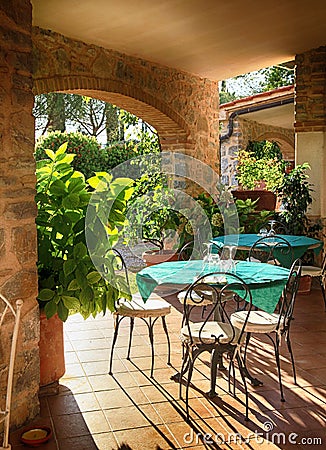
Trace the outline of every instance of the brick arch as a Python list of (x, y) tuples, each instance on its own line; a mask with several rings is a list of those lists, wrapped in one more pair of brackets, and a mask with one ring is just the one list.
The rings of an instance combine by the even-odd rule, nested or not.
[(280, 146), (281, 152), (282, 150), (283, 157), (285, 160), (294, 161), (295, 159), (295, 147), (294, 132), (293, 134), (293, 138), (292, 136), (288, 136), (279, 132), (267, 131), (269, 132), (265, 132), (258, 136), (257, 140), (263, 140), (276, 141)]
[[(137, 93), (129, 93), (129, 96), (112, 90), (118, 88), (107, 82), (105, 87), (103, 82), (95, 79), (91, 80), (80, 80), (78, 84), (78, 89), (73, 88), (75, 80), (59, 79), (50, 79), (41, 83), (36, 81), (34, 85), (34, 91), (36, 95), (41, 93), (56, 92), (62, 92), (88, 96), (94, 98), (116, 105), (125, 110), (141, 118), (156, 129), (160, 138), (160, 142), (163, 150), (180, 149), (187, 147), (191, 147), (192, 143), (188, 143), (189, 130), (187, 130), (187, 126), (182, 118), (177, 116), (164, 104), (159, 104), (155, 107), (151, 105), (159, 103), (147, 95), (142, 96)], [(147, 99), (147, 103), (137, 98), (138, 97)], [(100, 84), (101, 88), (97, 88)], [(94, 86), (93, 90), (90, 86)]]
[(32, 32), (34, 56), (34, 93), (59, 92), (77, 93), (94, 97), (116, 104), (142, 118), (157, 129), (163, 150), (182, 151), (201, 160), (217, 170), (219, 166), (218, 148), (219, 144), (218, 113), (218, 89), (217, 82), (197, 77), (197, 76), (96, 46), (83, 43), (50, 31), (34, 27)]

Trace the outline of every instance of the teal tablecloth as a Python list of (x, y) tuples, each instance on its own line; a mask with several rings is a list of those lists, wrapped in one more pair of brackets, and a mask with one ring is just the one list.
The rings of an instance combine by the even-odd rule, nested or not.
[[(275, 309), (284, 288), (289, 275), (289, 269), (268, 264), (240, 261), (236, 265), (235, 273), (247, 283), (251, 291), (254, 305), (267, 312), (272, 313)], [(181, 288), (189, 285), (193, 282), (195, 278), (206, 273), (212, 272), (212, 269), (203, 270), (203, 261), (195, 260), (197, 261), (186, 261), (168, 262), (148, 267), (137, 273), (136, 278), (137, 284), (142, 298), (146, 301), (157, 285), (168, 284), (179, 284)]]
[[(323, 242), (319, 240), (312, 238), (304, 236), (286, 235), (275, 235), (287, 240), (292, 247), (294, 256), (294, 260), (303, 256), (306, 251), (311, 247), (317, 256), (323, 246)], [(224, 245), (234, 245), (240, 248), (249, 250), (256, 241), (262, 237), (256, 234), (234, 234), (236, 235), (231, 235), (215, 237), (212, 241), (216, 244), (222, 247)], [(282, 252), (276, 250), (276, 256), (280, 263), (285, 267), (290, 267), (293, 261), (291, 261), (289, 257), (285, 255), (282, 255)]]

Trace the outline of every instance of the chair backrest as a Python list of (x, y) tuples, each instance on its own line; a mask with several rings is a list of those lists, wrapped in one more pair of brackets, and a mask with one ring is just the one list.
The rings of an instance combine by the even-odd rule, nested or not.
[(297, 294), (301, 277), (302, 263), (300, 259), (296, 259), (291, 266), (290, 271), (286, 285), (284, 289), (282, 297), (279, 304), (279, 322), (278, 327), (282, 333), (289, 328), (293, 315), (294, 307)]
[(286, 261), (288, 268), (293, 262), (294, 258), (294, 254), (293, 249), (291, 245), (286, 239), (279, 236), (266, 236), (259, 239), (253, 244), (249, 252), (248, 261), (259, 261), (265, 263), (272, 263), (276, 265), (282, 265), (282, 261)]
[(113, 267), (115, 275), (114, 278), (114, 283), (118, 285), (120, 292), (124, 292), (125, 294), (130, 295), (130, 282), (128, 273), (128, 269), (122, 254), (118, 249), (112, 248), (108, 253), (112, 252), (114, 256), (113, 263)]
[[(244, 307), (250, 312), (252, 308), (252, 298), (251, 293), (247, 285), (241, 278), (234, 274), (226, 272), (211, 272), (200, 277), (188, 288), (184, 299), (183, 318), (182, 322), (188, 329), (188, 333), (191, 343), (194, 342), (191, 327), (192, 321), (190, 318), (191, 311), (188, 307), (189, 299), (198, 306), (204, 305), (208, 298), (212, 304), (204, 320), (200, 322), (199, 339), (203, 345), (207, 342), (207, 338), (214, 340), (214, 344), (221, 345), (235, 345), (241, 341), (248, 318), (248, 316), (243, 327), (240, 331), (233, 326), (230, 318), (232, 313)], [(223, 323), (228, 331), (228, 339), (224, 336), (211, 334), (208, 337), (205, 328), (214, 322)]]

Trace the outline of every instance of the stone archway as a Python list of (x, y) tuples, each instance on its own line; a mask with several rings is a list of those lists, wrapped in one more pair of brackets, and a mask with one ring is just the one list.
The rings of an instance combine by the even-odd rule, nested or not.
[(295, 161), (295, 146), (294, 133), (291, 133), (291, 135), (282, 134), (278, 132), (269, 131), (262, 134), (257, 137), (257, 140), (264, 140), (275, 141), (279, 144), (283, 157), (287, 161)]
[(93, 45), (88, 45), (53, 32), (34, 27), (32, 35), (35, 61), (34, 68), (34, 94), (53, 92), (72, 92), (95, 97), (116, 104), (142, 118), (157, 129), (163, 150), (177, 151), (186, 153), (197, 158), (211, 166), (215, 171), (219, 172), (219, 158), (218, 89), (217, 82), (146, 61)]

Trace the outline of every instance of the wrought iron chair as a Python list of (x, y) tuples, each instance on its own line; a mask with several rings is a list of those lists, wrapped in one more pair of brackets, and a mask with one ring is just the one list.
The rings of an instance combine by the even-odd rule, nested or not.
[[(109, 374), (112, 374), (114, 350), (118, 336), (120, 323), (124, 318), (129, 317), (130, 321), (129, 340), (127, 355), (127, 360), (130, 360), (131, 346), (135, 318), (140, 319), (147, 325), (151, 349), (151, 365), (150, 376), (153, 377), (154, 365), (154, 326), (158, 319), (161, 318), (164, 331), (167, 339), (168, 351), (168, 355), (167, 364), (170, 365), (170, 342), (165, 318), (171, 311), (171, 305), (161, 297), (153, 292), (145, 303), (138, 292), (133, 294), (131, 301), (123, 298), (116, 301), (114, 314), (114, 331), (112, 343), (109, 367)], [(117, 249), (111, 249), (116, 257), (117, 268), (116, 269), (124, 274), (129, 291), (130, 293), (130, 287), (128, 274), (128, 270), (122, 255)]]
[(308, 275), (312, 277), (317, 279), (320, 285), (323, 297), (325, 309), (326, 309), (326, 295), (325, 291), (326, 273), (326, 252), (324, 252), (324, 253), (321, 266), (302, 266), (302, 271), (301, 275), (303, 276)]
[[(194, 249), (194, 242), (192, 241), (187, 243), (183, 246), (179, 252), (179, 258), (178, 256), (179, 261), (202, 260), (205, 255), (205, 252), (199, 248), (200, 249)], [(202, 317), (206, 306), (211, 304), (211, 300), (207, 300), (203, 301), (194, 291), (191, 297), (189, 295), (187, 298), (188, 306), (192, 308), (196, 306), (199, 300), (200, 305), (203, 309), (202, 310)], [(186, 295), (187, 290), (182, 290), (184, 291), (179, 292), (177, 296), (180, 302), (183, 303)]]
[(249, 250), (248, 261), (255, 262), (260, 262), (273, 264), (278, 265), (282, 265), (280, 259), (287, 262), (288, 267), (290, 267), (294, 260), (294, 254), (293, 249), (291, 245), (286, 239), (279, 236), (265, 236), (267, 237), (262, 237), (255, 242)]
[[(14, 369), (18, 334), (20, 321), (21, 309), (23, 304), (23, 300), (16, 300), (16, 310), (4, 296), (0, 294), (0, 332), (5, 320), (6, 316), (12, 315), (14, 319), (11, 340), (9, 360), (8, 364), (6, 364), (8, 373), (7, 378), (7, 385), (5, 399), (4, 409), (0, 408), (0, 423), (4, 423), (3, 437), (2, 446), (0, 446), (0, 450), (10, 450), (11, 446), (9, 443), (9, 431), (10, 421), (11, 403), (13, 383)], [(4, 342), (7, 338), (5, 339), (0, 339)], [(8, 332), (6, 330), (6, 337)]]
[(293, 312), (301, 274), (302, 264), (300, 258), (293, 262), (285, 288), (278, 305), (278, 311), (272, 314), (259, 310), (249, 312), (245, 310), (235, 312), (231, 316), (231, 321), (234, 327), (247, 333), (245, 352), (245, 357), (251, 333), (264, 334), (271, 340), (274, 348), (280, 388), (281, 400), (283, 403), (285, 401), (284, 397), (281, 374), (279, 349), (282, 337), (284, 336), (291, 359), (294, 381), (296, 385), (296, 375), (294, 358), (290, 338), (290, 329), (293, 318)]
[[(180, 398), (182, 398), (182, 385), (183, 377), (186, 376), (186, 393), (185, 398), (187, 418), (189, 420), (189, 389), (196, 360), (203, 352), (207, 352), (211, 355), (210, 386), (209, 397), (213, 398), (216, 394), (216, 379), (218, 366), (222, 357), (226, 353), (229, 357), (229, 389), (231, 392), (231, 372), (233, 380), (233, 393), (235, 397), (235, 376), (234, 363), (237, 361), (244, 387), (246, 398), (246, 409), (245, 416), (248, 420), (248, 394), (245, 376), (246, 371), (240, 349), (245, 337), (244, 331), (248, 317), (244, 322), (242, 329), (234, 327), (230, 319), (231, 313), (238, 310), (242, 304), (246, 303), (248, 314), (252, 307), (251, 293), (247, 286), (240, 278), (233, 274), (221, 272), (215, 272), (201, 277), (188, 288), (184, 301), (183, 318), (181, 332), (181, 339), (183, 347), (183, 358), (182, 367), (178, 378), (180, 385)], [(192, 322), (190, 316), (191, 312), (188, 306), (188, 297), (200, 305), (200, 301), (205, 302), (209, 293), (211, 300), (211, 309), (205, 320), (198, 322)], [(230, 291), (235, 294), (230, 296)]]

